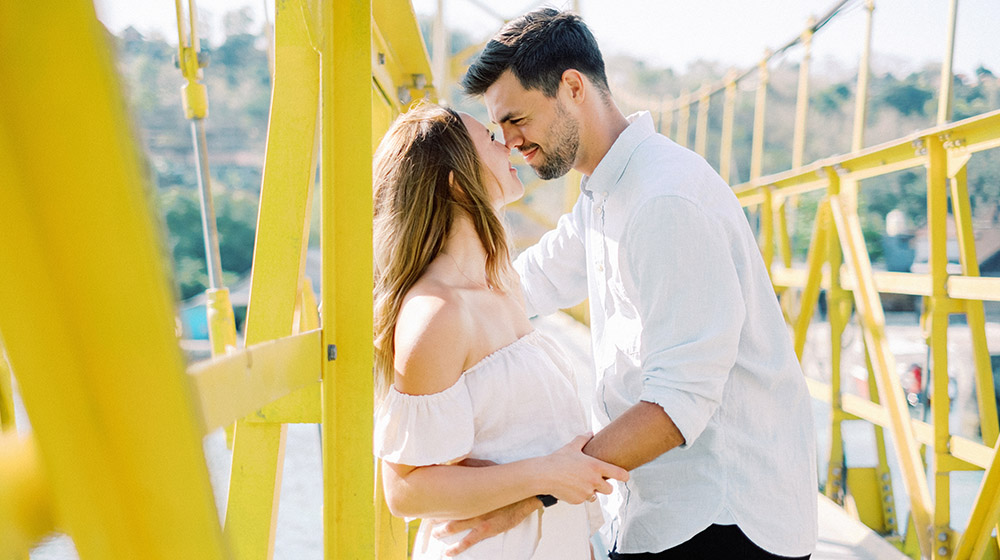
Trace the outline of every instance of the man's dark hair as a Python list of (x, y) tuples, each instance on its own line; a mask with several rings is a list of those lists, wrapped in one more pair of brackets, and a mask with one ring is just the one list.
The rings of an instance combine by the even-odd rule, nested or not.
[(465, 92), (470, 95), (482, 95), (506, 70), (511, 69), (524, 88), (541, 90), (547, 97), (555, 97), (564, 71), (568, 69), (576, 69), (590, 79), (606, 97), (609, 91), (603, 58), (593, 35), (578, 15), (549, 8), (540, 8), (509, 22), (491, 39), (477, 59), (472, 64), (461, 82)]

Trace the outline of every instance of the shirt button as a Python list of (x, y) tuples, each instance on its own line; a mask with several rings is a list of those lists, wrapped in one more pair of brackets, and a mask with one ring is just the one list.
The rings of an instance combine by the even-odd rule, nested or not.
[(603, 264), (599, 263), (596, 266), (597, 271), (602, 272), (603, 272), (604, 269)]

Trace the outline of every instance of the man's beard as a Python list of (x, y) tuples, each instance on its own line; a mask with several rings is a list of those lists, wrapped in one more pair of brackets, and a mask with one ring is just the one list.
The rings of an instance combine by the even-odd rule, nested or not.
[(538, 167), (532, 166), (538, 176), (546, 180), (557, 178), (563, 176), (573, 167), (579, 146), (579, 126), (577, 121), (563, 108), (561, 103), (557, 101), (555, 109), (556, 116), (552, 131), (552, 149), (545, 152), (545, 158)]

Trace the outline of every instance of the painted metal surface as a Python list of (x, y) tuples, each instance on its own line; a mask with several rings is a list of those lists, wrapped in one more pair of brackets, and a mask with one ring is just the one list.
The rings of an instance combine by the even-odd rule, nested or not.
[[(396, 114), (417, 98), (436, 97), (429, 63), (412, 8), (405, 0), (284, 0), (276, 5), (275, 80), (244, 349), (227, 332), (212, 340), (217, 359), (185, 369), (175, 340), (169, 289), (107, 46), (88, 1), (57, 2), (5, 3), (0, 8), (0, 73), (18, 77), (25, 87), (0, 88), (0, 257), (19, 266), (0, 268), (0, 327), (34, 430), (33, 439), (3, 444), (3, 495), (28, 497), (4, 502), (0, 524), (13, 538), (0, 539), (0, 553), (19, 554), (25, 543), (55, 526), (71, 533), (82, 558), (271, 558), (287, 422), (323, 422), (325, 558), (405, 558), (406, 527), (383, 508), (371, 448), (371, 150)], [(993, 378), (984, 333), (983, 300), (1000, 301), (1000, 281), (978, 277), (965, 168), (972, 155), (1000, 147), (1000, 111), (939, 125), (877, 146), (863, 147), (864, 100), (860, 100), (852, 152), (803, 164), (805, 119), (797, 127), (795, 164), (791, 170), (764, 176), (761, 163), (769, 54), (760, 65), (676, 100), (660, 101), (661, 123), (670, 129), (677, 111), (677, 141), (688, 143), (690, 106), (699, 103), (694, 143), (702, 154), (707, 146), (709, 97), (725, 91), (721, 157), (723, 176), (729, 175), (736, 82), (757, 73), (758, 83), (750, 182), (733, 187), (744, 206), (759, 209), (762, 250), (801, 355), (819, 293), (825, 289), (830, 309), (831, 384), (808, 380), (812, 395), (831, 404), (833, 433), (825, 494), (840, 503), (854, 502), (863, 521), (915, 558), (994, 558), (999, 553), (994, 532), (1000, 512), (1000, 466)], [(948, 399), (933, 400), (930, 424), (910, 418), (886, 338), (880, 291), (925, 296), (932, 371), (948, 371), (948, 317), (964, 312), (970, 327), (983, 443), (951, 434)], [(916, 167), (927, 168), (931, 255), (928, 274), (874, 272), (866, 250), (857, 215), (858, 194), (867, 178)], [(218, 524), (199, 443), (206, 431), (238, 420), (225, 531)], [(785, 207), (795, 196), (822, 191), (805, 270), (790, 269)], [(841, 385), (840, 346), (852, 310), (863, 326), (870, 398), (846, 393)], [(316, 161), (321, 161), (320, 190), (323, 253), (322, 318), (303, 270)], [(858, 418), (875, 423), (876, 467), (847, 469), (841, 423)], [(972, 469), (986, 470), (967, 528), (952, 527), (949, 473)], [(892, 434), (911, 513), (909, 521), (896, 518), (883, 429)], [(949, 196), (961, 247), (962, 273), (949, 274), (945, 246)], [(0, 419), (9, 432), (9, 375), (0, 368)], [(208, 101), (192, 86), (185, 111), (203, 119)], [(232, 323), (226, 292), (215, 298), (220, 324)], [(77, 83), (76, 99), (64, 100), (56, 83)], [(181, 48), (182, 67), (197, 73), (197, 57)], [(139, 305), (144, 311), (143, 330), (126, 329)], [(932, 376), (935, 394), (947, 393), (947, 375)], [(26, 501), (39, 506), (33, 512), (7, 505)], [(817, 25), (810, 24), (801, 39), (808, 44)], [(868, 45), (874, 3), (868, 2)]]

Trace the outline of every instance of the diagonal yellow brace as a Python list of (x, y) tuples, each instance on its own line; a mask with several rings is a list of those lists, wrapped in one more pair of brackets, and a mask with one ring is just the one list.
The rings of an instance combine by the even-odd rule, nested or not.
[[(275, 31), (275, 74), (251, 284), (251, 293), (246, 324), (246, 344), (251, 345), (288, 336), (292, 333), (299, 282), (299, 271), (306, 245), (307, 222), (313, 175), (319, 86), (319, 64), (307, 20), (314, 12), (300, 0), (287, 0), (276, 4)], [(232, 475), (225, 527), (239, 559), (272, 558), (273, 552), (286, 429), (285, 425), (242, 421), (237, 424), (234, 442)], [(321, 346), (311, 341), (306, 344), (321, 355), (299, 361), (300, 373), (308, 379), (322, 354)]]
[(855, 280), (854, 298), (864, 329), (865, 341), (870, 352), (878, 386), (880, 400), (889, 412), (890, 424), (900, 465), (903, 472), (904, 484), (911, 501), (911, 509), (922, 554), (930, 555), (931, 500), (920, 454), (899, 380), (895, 374), (895, 362), (885, 335), (885, 320), (881, 304), (872, 274), (871, 264), (866, 251), (859, 221), (855, 213), (845, 213), (838, 196), (830, 196), (830, 206), (849, 273)]
[(219, 527), (201, 444), (201, 433), (174, 330), (174, 308), (157, 224), (154, 220), (104, 28), (97, 20), (92, 3), (84, 0), (0, 2), (0, 74), (13, 80), (0, 89), (0, 260), (17, 266), (0, 266), (0, 327), (53, 495), (56, 524), (71, 534), (81, 558), (179, 558), (222, 559), (228, 556)]
[(983, 476), (965, 532), (958, 538), (955, 548), (955, 559), (983, 558), (991, 539), (991, 534), (1000, 516), (1000, 441), (993, 447), (993, 460)]
[(800, 361), (804, 350), (807, 332), (817, 302), (822, 280), (822, 269), (827, 257), (829, 229), (832, 225), (829, 209), (829, 202), (825, 199), (818, 205), (812, 237), (807, 257), (807, 265), (808, 273), (806, 285), (801, 298), (800, 309), (795, 321), (794, 332), (795, 351)]
[[(998, 420), (994, 397), (995, 393), (992, 366), (986, 337), (984, 305), (982, 301), (969, 300), (965, 302), (967, 321), (972, 341), (975, 372), (976, 393), (980, 419), (981, 431), (984, 443), (989, 446), (996, 442), (998, 435)], [(953, 174), (951, 169), (953, 158), (949, 158), (949, 167), (952, 207), (955, 218), (963, 275), (969, 277), (978, 277), (980, 272), (972, 224), (972, 214), (968, 190), (966, 166), (962, 163)], [(961, 158), (963, 162), (967, 162), (969, 158)]]

